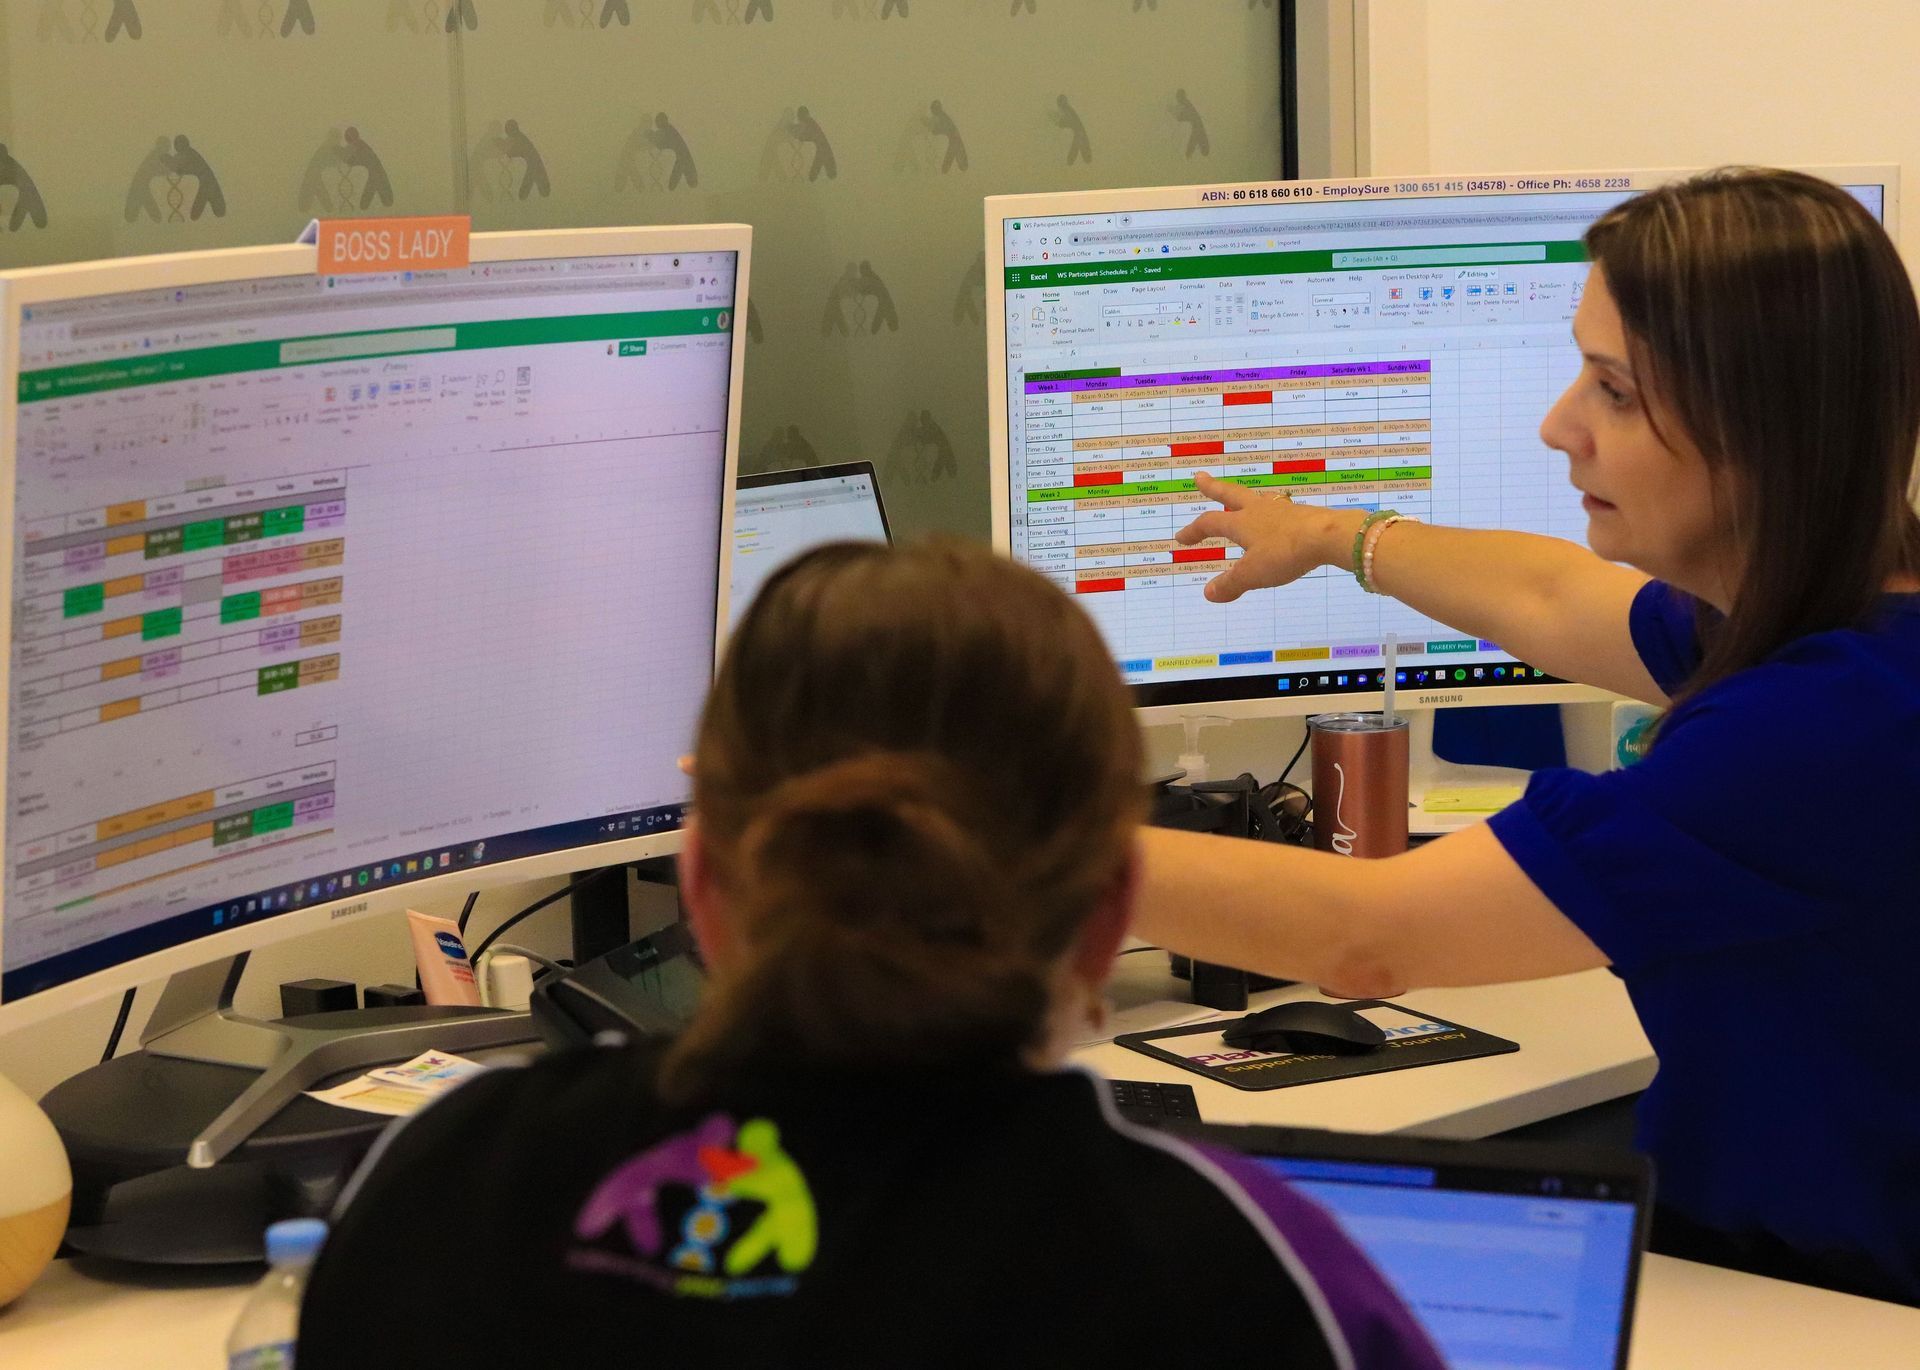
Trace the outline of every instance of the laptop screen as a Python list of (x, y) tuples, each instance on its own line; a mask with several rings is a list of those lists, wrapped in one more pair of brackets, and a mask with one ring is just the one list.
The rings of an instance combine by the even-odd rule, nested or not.
[(1532, 1170), (1424, 1166), (1267, 1156), (1259, 1159), (1329, 1211), (1381, 1270), (1425, 1327), (1449, 1366), (1464, 1370), (1611, 1370), (1622, 1363), (1629, 1294), (1635, 1266), (1637, 1212), (1630, 1186), (1589, 1176), (1554, 1175)]
[(872, 467), (865, 462), (741, 477), (736, 494), (730, 597), (731, 626), (736, 626), (760, 587), (775, 570), (810, 549), (834, 541), (889, 541), (889, 532)]

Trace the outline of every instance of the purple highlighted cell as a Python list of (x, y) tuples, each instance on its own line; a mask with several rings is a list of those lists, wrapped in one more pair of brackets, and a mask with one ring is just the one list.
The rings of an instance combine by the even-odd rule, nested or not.
[(1333, 659), (1361, 658), (1366, 659), (1376, 658), (1382, 655), (1382, 649), (1379, 644), (1367, 645), (1335, 646), (1331, 654)]
[(288, 646), (298, 642), (301, 626), (296, 622), (279, 625), (262, 630), (258, 640), (261, 647), (266, 648)]
[(333, 500), (317, 503), (311, 503), (306, 506), (306, 525), (312, 527), (315, 520), (325, 518), (339, 518), (344, 516), (345, 504), (343, 500)]
[(1233, 381), (1281, 380), (1363, 375), (1426, 374), (1431, 372), (1430, 359), (1400, 360), (1329, 364), (1311, 364), (1254, 368), (1227, 368), (1114, 377), (1095, 377), (1069, 380), (1027, 381), (1024, 388), (1026, 394), (1053, 394), (1086, 391), (1116, 391), (1170, 385), (1212, 384)]
[(329, 815), (334, 807), (334, 794), (331, 791), (304, 797), (294, 803), (294, 821), (298, 823), (312, 821)]
[(169, 678), (179, 674), (179, 666), (175, 664), (145, 669), (141, 672), (141, 679), (149, 681)]
[(68, 547), (64, 554), (64, 565), (70, 569), (91, 568), (96, 564), (104, 561), (105, 553), (104, 541)]
[(1499, 652), (1503, 650), (1498, 644), (1484, 640), (1480, 640), (1478, 644), (1479, 650), (1489, 652)]
[(182, 565), (148, 571), (144, 577), (145, 588), (149, 591), (178, 587), (183, 582), (185, 569)]
[(167, 667), (178, 666), (181, 661), (181, 651), (176, 648), (150, 653), (141, 658), (141, 667), (143, 671), (152, 671)]

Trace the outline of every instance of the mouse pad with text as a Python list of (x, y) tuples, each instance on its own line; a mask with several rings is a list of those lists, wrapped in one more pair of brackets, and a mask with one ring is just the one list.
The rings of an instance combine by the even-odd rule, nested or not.
[(1519, 1044), (1386, 1001), (1356, 1000), (1347, 1006), (1384, 1030), (1388, 1038), (1377, 1050), (1352, 1056), (1258, 1051), (1227, 1045), (1222, 1034), (1236, 1019), (1222, 1019), (1161, 1031), (1123, 1035), (1115, 1039), (1118, 1044), (1242, 1090), (1264, 1090), (1519, 1051)]

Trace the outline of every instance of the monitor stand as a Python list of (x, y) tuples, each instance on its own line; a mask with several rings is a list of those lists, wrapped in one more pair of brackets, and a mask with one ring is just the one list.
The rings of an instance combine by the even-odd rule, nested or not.
[(248, 1068), (262, 1072), (188, 1144), (186, 1161), (195, 1170), (213, 1167), (300, 1094), (338, 1073), (396, 1063), (429, 1050), (464, 1051), (538, 1040), (529, 1014), (475, 1009), (465, 1016), (377, 1025), (325, 1026), (328, 1015), (313, 1015), (296, 1022), (266, 1022), (233, 1012), (234, 993), (247, 960), (245, 953), (174, 975), (167, 983), (142, 1035), (141, 1045), (149, 1055)]

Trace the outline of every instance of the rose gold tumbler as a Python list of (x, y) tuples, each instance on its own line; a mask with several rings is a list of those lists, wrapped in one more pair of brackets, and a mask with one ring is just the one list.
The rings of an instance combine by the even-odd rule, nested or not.
[(1377, 713), (1335, 713), (1309, 719), (1313, 756), (1313, 821), (1316, 847), (1339, 855), (1372, 858), (1400, 854), (1408, 849), (1409, 728), (1405, 715), (1390, 720)]

